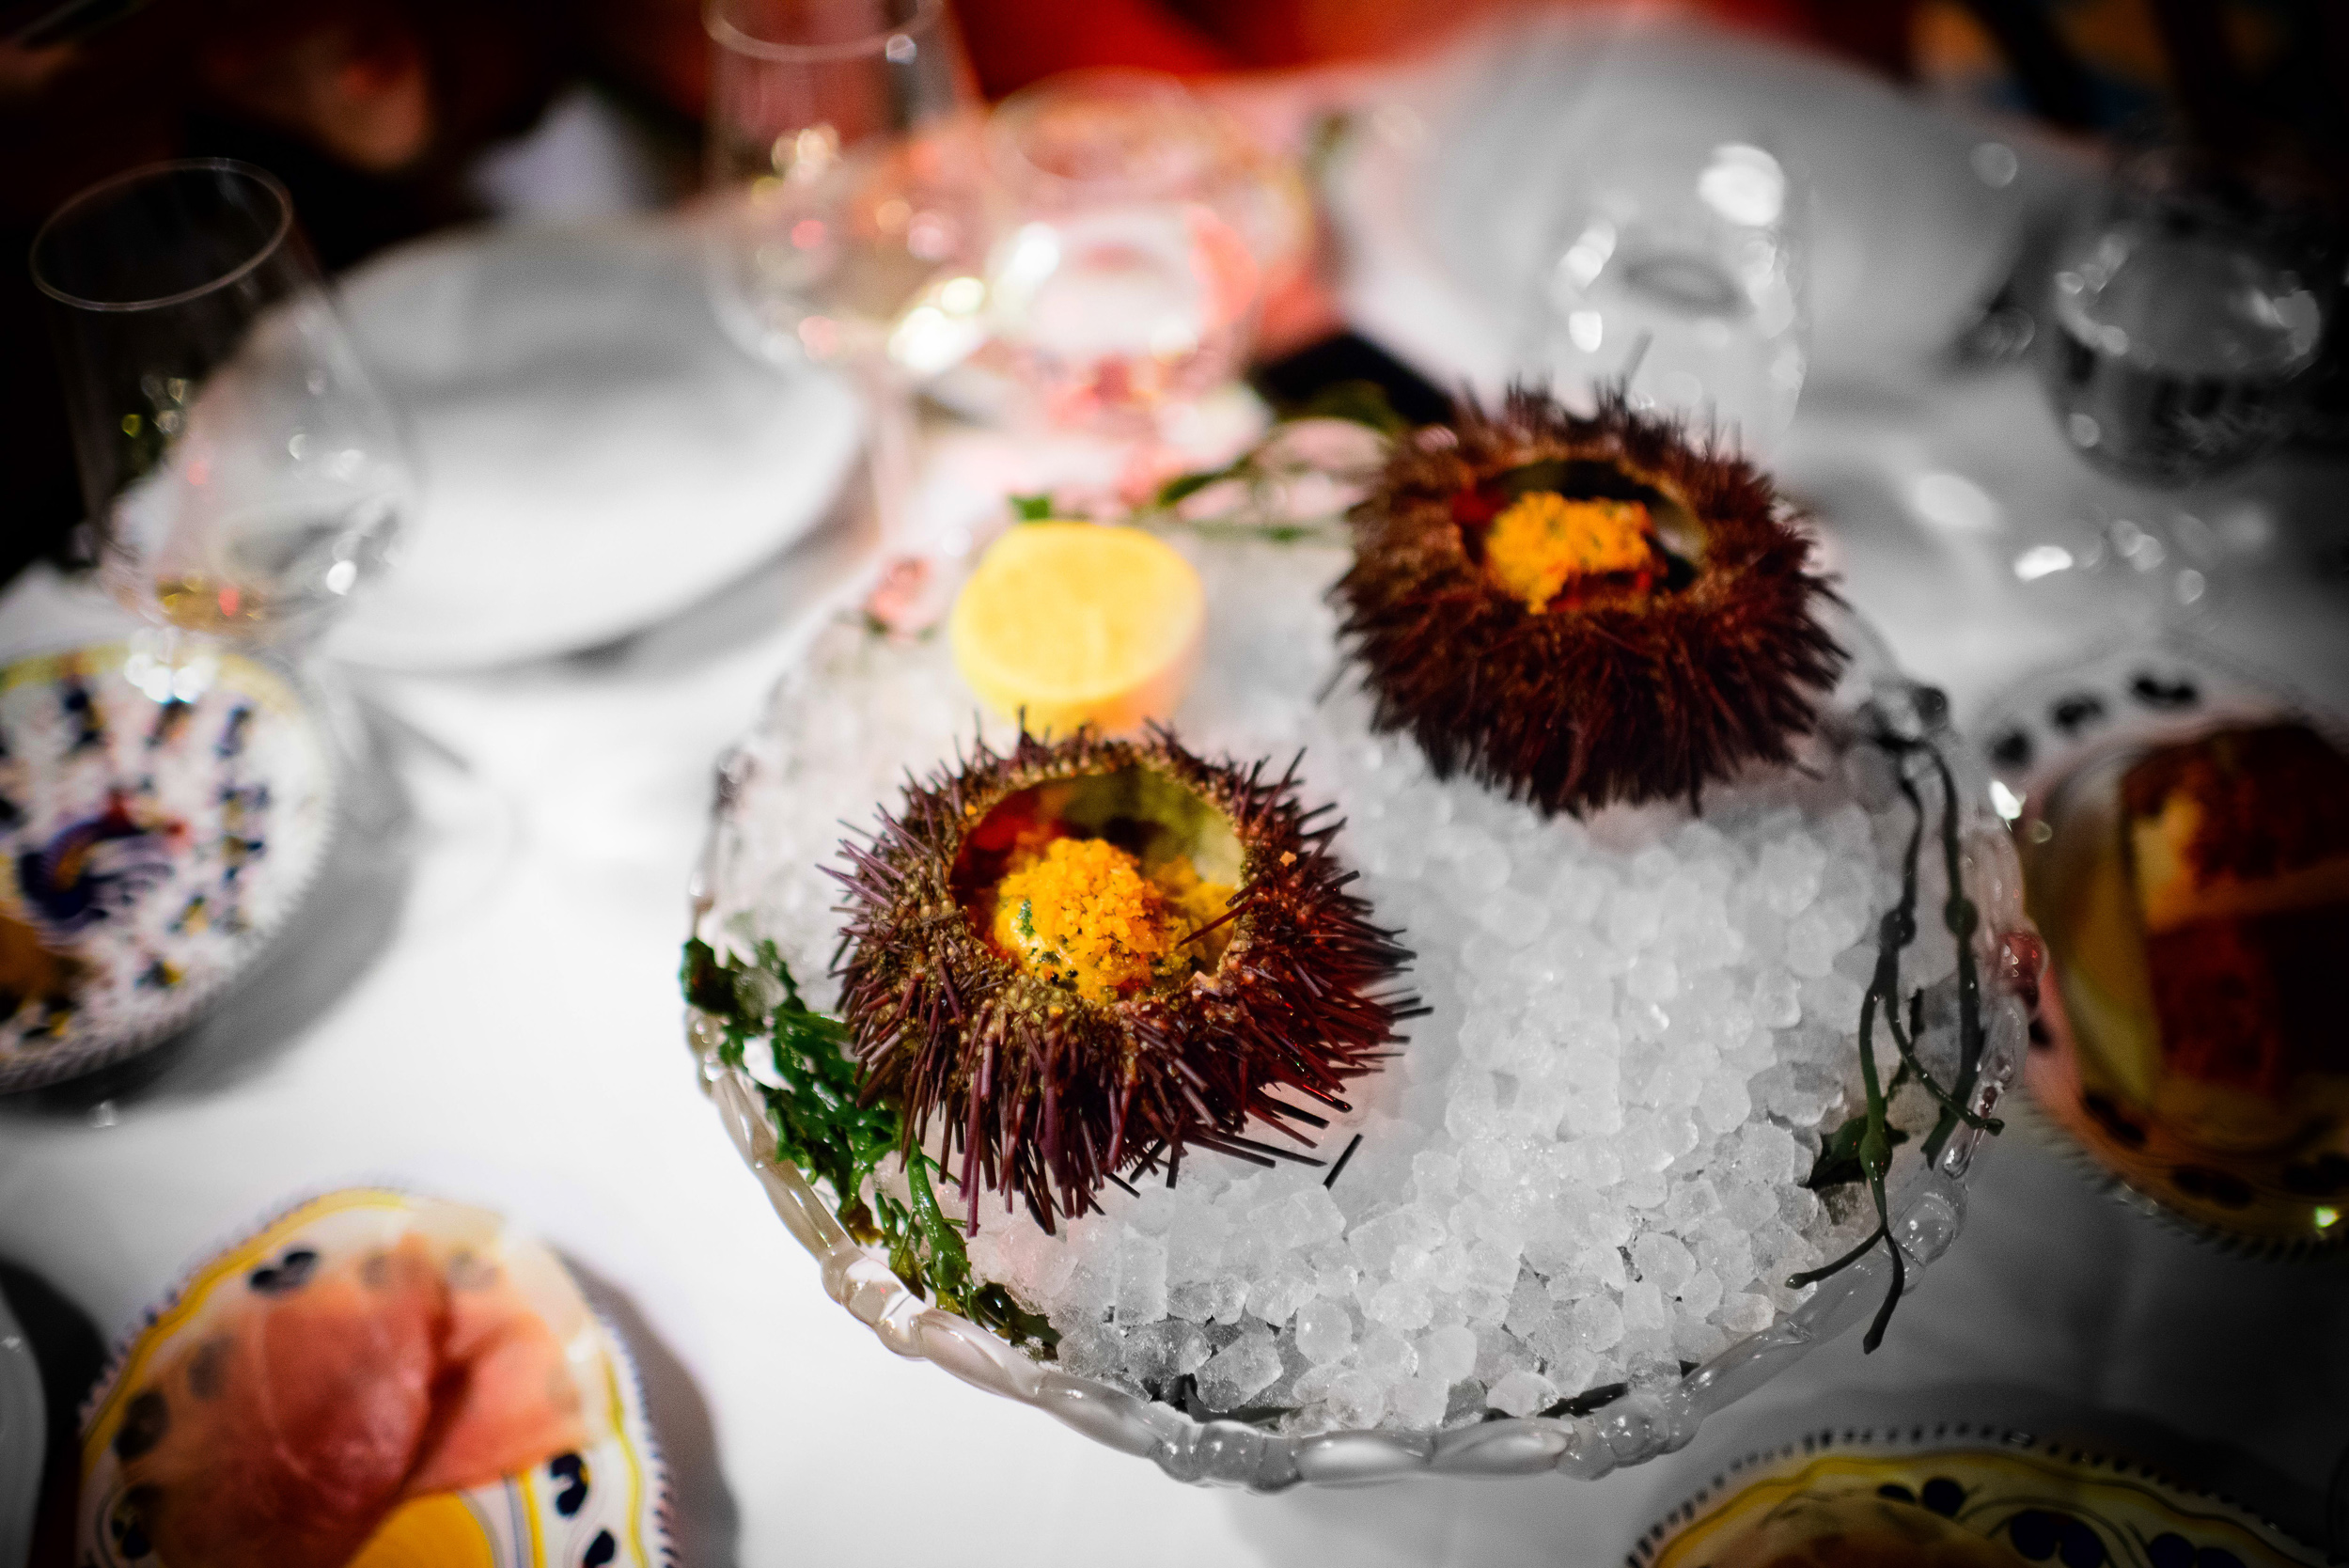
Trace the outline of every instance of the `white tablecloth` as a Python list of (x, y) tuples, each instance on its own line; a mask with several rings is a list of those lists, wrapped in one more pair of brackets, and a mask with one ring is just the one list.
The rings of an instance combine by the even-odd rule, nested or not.
[[(548, 1236), (587, 1275), (636, 1342), (677, 1482), (687, 1563), (841, 1563), (864, 1558), (983, 1564), (1592, 1564), (1619, 1560), (1646, 1525), (1749, 1446), (1817, 1425), (1953, 1416), (2064, 1428), (2176, 1456), (2313, 1535), (2327, 1478), (2349, 1437), (2349, 1268), (2234, 1261), (2121, 1206), (2021, 1127), (1982, 1155), (1967, 1229), (1871, 1358), (1839, 1341), (1718, 1420), (1684, 1452), (1602, 1482), (1438, 1482), (1264, 1497), (1193, 1489), (885, 1349), (832, 1303), (721, 1135), (681, 1043), (675, 964), (715, 755), (749, 720), (817, 596), (858, 558), (862, 542), (841, 525), (672, 624), (597, 654), (475, 676), (366, 682), (400, 782), (380, 787), (314, 915), (262, 976), (187, 1041), (105, 1091), (71, 1087), (0, 1104), (0, 1252), (44, 1274), (117, 1334), (189, 1262), (304, 1191), (385, 1178), (502, 1206)], [(1822, 509), (1849, 592), (1916, 673), (1948, 684), (1966, 715), (2002, 683), (2114, 628), (2016, 584), (2012, 552), (2082, 492), (2027, 375), (2010, 370), (1807, 401), (1782, 457), (1790, 484)], [(2239, 520), (2221, 601), (2196, 631), (2325, 698), (2349, 700), (2349, 589), (2310, 564), (2341, 545), (2340, 474), (2286, 470), (2211, 503)], [(13, 638), (58, 604), (38, 581), (0, 604)], [(1926, 485), (1955, 473), (1990, 504)]]

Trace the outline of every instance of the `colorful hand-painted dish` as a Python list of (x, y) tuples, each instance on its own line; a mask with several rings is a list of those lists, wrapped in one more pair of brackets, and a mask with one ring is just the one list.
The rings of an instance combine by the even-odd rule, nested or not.
[(2323, 1559), (2272, 1526), (2225, 1500), (2194, 1492), (2150, 1466), (2019, 1434), (1944, 1423), (1889, 1431), (1835, 1428), (1745, 1459), (1645, 1534), (1625, 1560), (1625, 1568), (2021, 1568), (2035, 1562), (2075, 1568), (2311, 1568)]
[[(1354, 553), (1313, 537), (1168, 525), (1166, 538), (1198, 572), (1208, 624), (1174, 738), (1038, 740), (981, 715), (943, 639), (896, 639), (845, 619), (823, 630), (726, 766), (684, 971), (692, 1040), (730, 1136), (842, 1303), (885, 1341), (1186, 1479), (1276, 1488), (1433, 1472), (1595, 1476), (1679, 1446), (1701, 1419), (1816, 1339), (1891, 1308), (1956, 1232), (1966, 1165), (2022, 1050), (2035, 958), (2004, 833), (1964, 772), (1935, 695), (1901, 680), (1866, 630), (1825, 600), (1820, 643), (1849, 651), (1847, 670), (1759, 756), (1699, 781), (1675, 762), (1645, 803), (1548, 811), (1431, 760), (1351, 672), (1330, 593)], [(1520, 617), (1600, 592), (1557, 560), (1597, 562), (1608, 594), (1646, 592), (1628, 500), (1552, 494), (1504, 525)], [(1253, 774), (1202, 758), (1276, 758)]]
[(652, 1568), (667, 1562), (665, 1483), (625, 1348), (591, 1311), (556, 1255), (485, 1210), (380, 1189), (347, 1189), (307, 1201), (198, 1267), (121, 1350), (85, 1416), (77, 1561), (107, 1568)]
[(0, 670), (0, 1093), (75, 1075), (145, 1050), (188, 1024), (249, 967), (284, 926), (318, 870), (334, 824), (334, 771), (326, 743), (293, 690), (271, 670), (240, 657), (223, 657), (208, 688), (192, 701), (153, 702), (124, 676), (125, 649), (115, 645), (31, 659)]
[(1986, 742), (2015, 816), (2033, 910), (2056, 965), (2026, 1070), (2034, 1104), (2110, 1182), (2200, 1235), (2238, 1247), (2284, 1255), (2333, 1248), (2349, 1235), (2349, 1056), (2329, 1001), (2340, 953), (2349, 947), (2349, 732), (2258, 679), (2177, 650), (2137, 649), (2036, 679), (1997, 704)]

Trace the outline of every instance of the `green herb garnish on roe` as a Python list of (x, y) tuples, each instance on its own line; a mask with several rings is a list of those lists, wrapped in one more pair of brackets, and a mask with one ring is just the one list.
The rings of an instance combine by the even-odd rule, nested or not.
[(884, 1247), (891, 1268), (911, 1288), (1018, 1345), (1035, 1342), (1047, 1356), (1059, 1338), (1043, 1316), (1024, 1310), (1002, 1286), (974, 1278), (962, 1234), (938, 1205), (932, 1182), (953, 1180), (918, 1148), (905, 1152), (910, 1203), (902, 1204), (875, 1185), (867, 1203), (867, 1184), (886, 1157), (900, 1151), (900, 1124), (894, 1105), (864, 1102), (849, 1031), (838, 1019), (806, 1007), (785, 960), (772, 941), (760, 941), (749, 960), (721, 956), (697, 937), (684, 946), (681, 978), (687, 1001), (718, 1024), (724, 1036), (717, 1056), (728, 1067), (743, 1068), (749, 1049), (760, 1046), (772, 1058), (774, 1085), (752, 1074), (775, 1132), (779, 1154), (830, 1191), (841, 1223), (856, 1240)]

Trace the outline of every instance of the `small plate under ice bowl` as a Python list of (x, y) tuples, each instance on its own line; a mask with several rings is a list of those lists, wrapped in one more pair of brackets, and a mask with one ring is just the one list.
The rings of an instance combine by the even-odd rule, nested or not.
[(328, 741), (292, 685), (264, 665), (223, 653), (207, 686), (190, 700), (153, 701), (124, 673), (130, 649), (117, 643), (31, 658), (0, 668), (0, 1094), (92, 1072), (151, 1048), (186, 1026), (252, 967), (300, 903), (322, 860), (335, 821), (335, 771)]
[[(2323, 1558), (2230, 1501), (2193, 1490), (2141, 1464), (2014, 1432), (1960, 1421), (1889, 1428), (1831, 1428), (1744, 1458), (1645, 1533), (1625, 1559), (1626, 1568), (1749, 1568), (1767, 1563), (1911, 1562), (1941, 1565), (2062, 1564), (2066, 1568), (2313, 1568)], [(1884, 1556), (1853, 1555), (1866, 1540), (1881, 1543)], [(1841, 1556), (1804, 1551), (1833, 1537)]]
[[(1972, 731), (1981, 738), (1997, 808), (2014, 825), (2032, 915), (2052, 960), (2023, 1074), (2033, 1104), (2121, 1194), (2208, 1241), (2264, 1255), (2303, 1255), (2349, 1243), (2349, 1058), (2336, 1044), (2307, 1062), (2306, 1040), (2339, 1032), (2309, 1027), (2290, 980), (2256, 954), (2239, 964), (2225, 962), (2237, 935), (2263, 917), (2198, 918), (2157, 944), (2147, 935), (2131, 835), (2148, 821), (2125, 815), (2123, 779), (2154, 750), (2221, 734), (2291, 726), (2348, 755), (2342, 725), (2270, 680), (2175, 642), (2122, 648), (2025, 682), (1994, 703)], [(2154, 998), (2169, 969), (2168, 992), (2195, 1001), (2183, 1040), (2170, 1041)], [(2319, 910), (2317, 937), (2349, 920), (2349, 907), (2337, 898)]]

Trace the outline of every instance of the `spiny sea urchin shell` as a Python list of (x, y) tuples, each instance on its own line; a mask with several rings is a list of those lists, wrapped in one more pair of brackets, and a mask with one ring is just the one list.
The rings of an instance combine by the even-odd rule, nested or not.
[[(967, 1194), (982, 1185), (1026, 1202), (1041, 1226), (1089, 1210), (1103, 1182), (1207, 1148), (1268, 1165), (1276, 1149), (1243, 1136), (1252, 1118), (1304, 1146), (1326, 1120), (1311, 1106), (1345, 1111), (1342, 1088), (1386, 1057), (1413, 1001), (1388, 984), (1409, 956), (1370, 916), (1329, 848), (1339, 825), (1298, 807), (1296, 765), (1278, 776), (1194, 756), (1162, 729), (1138, 742), (1105, 739), (1088, 729), (1054, 743), (1024, 735), (1007, 757), (980, 745), (972, 758), (909, 787), (869, 844), (848, 842), (841, 1001), (871, 1096), (896, 1102), (909, 1140), (937, 1144)], [(1126, 994), (1088, 996), (1066, 975), (1041, 974), (990, 939), (992, 896), (1016, 846), (1038, 823), (1071, 839), (1102, 839), (1138, 856), (1181, 855), (1209, 881), (1237, 886), (1215, 933), (1221, 954), (1186, 962)], [(1174, 946), (1206, 951), (1204, 925)]]
[[(1439, 777), (1464, 772), (1552, 814), (1683, 795), (1695, 805), (1703, 788), (1752, 763), (1785, 764), (1845, 658), (1814, 613), (1833, 593), (1806, 565), (1809, 545), (1766, 475), (1715, 441), (1696, 441), (1676, 422), (1631, 410), (1620, 389), (1605, 394), (1593, 417), (1574, 416), (1545, 393), (1517, 387), (1495, 415), (1470, 402), (1450, 427), (1433, 427), (1399, 443), (1376, 486), (1353, 514), (1355, 563), (1334, 589), (1355, 653), (1366, 666), (1378, 729), (1412, 732)], [(1526, 599), (1486, 567), (1482, 541), (1511, 502), (1537, 492), (1586, 501), (1637, 501), (1655, 521), (1648, 541), (1656, 570), (1590, 574), (1558, 599)]]

